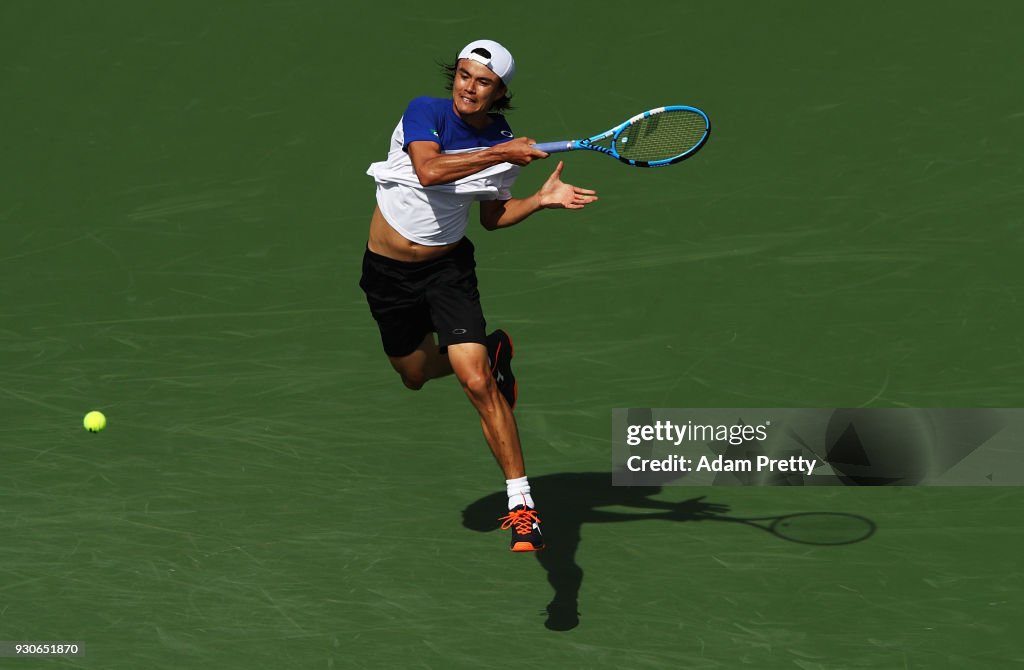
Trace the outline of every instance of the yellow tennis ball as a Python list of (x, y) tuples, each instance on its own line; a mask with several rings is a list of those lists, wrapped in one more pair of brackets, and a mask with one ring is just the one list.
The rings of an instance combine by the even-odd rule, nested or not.
[(85, 429), (90, 432), (97, 433), (103, 430), (106, 425), (106, 418), (102, 412), (93, 410), (87, 413), (84, 418), (83, 423)]

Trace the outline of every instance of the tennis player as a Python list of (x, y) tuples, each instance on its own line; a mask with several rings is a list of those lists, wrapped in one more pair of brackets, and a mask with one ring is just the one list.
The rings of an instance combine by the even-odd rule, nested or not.
[(513, 57), (505, 47), (491, 40), (476, 40), (461, 50), (449, 70), (451, 98), (414, 98), (393, 133), (387, 160), (372, 164), (367, 172), (375, 179), (377, 205), (372, 216), (360, 283), (379, 328), (385, 353), (407, 388), (419, 391), (428, 381), (454, 374), (479, 414), (484, 436), (506, 479), (508, 515), (501, 518), (503, 529), (512, 529), (511, 551), (535, 551), (545, 547), (530, 490), (518, 430), (512, 413), (519, 391), (510, 364), (513, 354), (512, 339), (501, 329), (487, 334), (475, 273), (474, 248), (466, 233), (472, 202), (479, 202), (479, 221), (488, 232), (512, 226), (544, 208), (581, 209), (597, 199), (594, 191), (563, 183), (561, 161), (539, 190), (526, 198), (513, 198), (510, 191), (521, 167), (549, 155), (530, 146), (536, 142), (528, 137), (516, 138), (501, 111), (509, 107), (508, 86), (516, 72)]

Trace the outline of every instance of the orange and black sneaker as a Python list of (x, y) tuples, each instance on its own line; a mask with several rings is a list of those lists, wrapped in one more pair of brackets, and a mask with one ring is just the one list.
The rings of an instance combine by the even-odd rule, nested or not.
[(518, 386), (511, 368), (510, 362), (514, 354), (512, 342), (508, 334), (499, 329), (487, 336), (486, 343), (488, 354), (488, 359), (492, 375), (495, 379), (499, 390), (509, 404), (510, 408), (514, 409), (516, 404), (518, 392)]
[(502, 523), (501, 530), (512, 529), (512, 535), (510, 550), (514, 552), (527, 552), (540, 550), (545, 547), (539, 524), (540, 520), (535, 510), (524, 505), (518, 505), (509, 511), (508, 515), (499, 519)]

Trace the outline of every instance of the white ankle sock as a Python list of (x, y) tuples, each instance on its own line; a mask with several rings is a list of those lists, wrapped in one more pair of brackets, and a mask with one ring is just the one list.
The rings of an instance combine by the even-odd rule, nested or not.
[(524, 476), (519, 478), (506, 480), (506, 487), (508, 498), (508, 509), (510, 510), (519, 505), (525, 505), (534, 509), (534, 502), (530, 494), (531, 490), (527, 477)]

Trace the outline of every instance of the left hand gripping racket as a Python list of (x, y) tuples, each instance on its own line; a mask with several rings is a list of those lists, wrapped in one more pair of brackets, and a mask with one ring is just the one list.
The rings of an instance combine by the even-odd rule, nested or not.
[(585, 139), (540, 143), (533, 146), (537, 149), (549, 153), (579, 150), (592, 150), (611, 156), (629, 165), (637, 167), (660, 167), (674, 164), (692, 156), (704, 146), (710, 134), (710, 123), (706, 114), (699, 109), (687, 106), (664, 106), (641, 113), (605, 132)]

